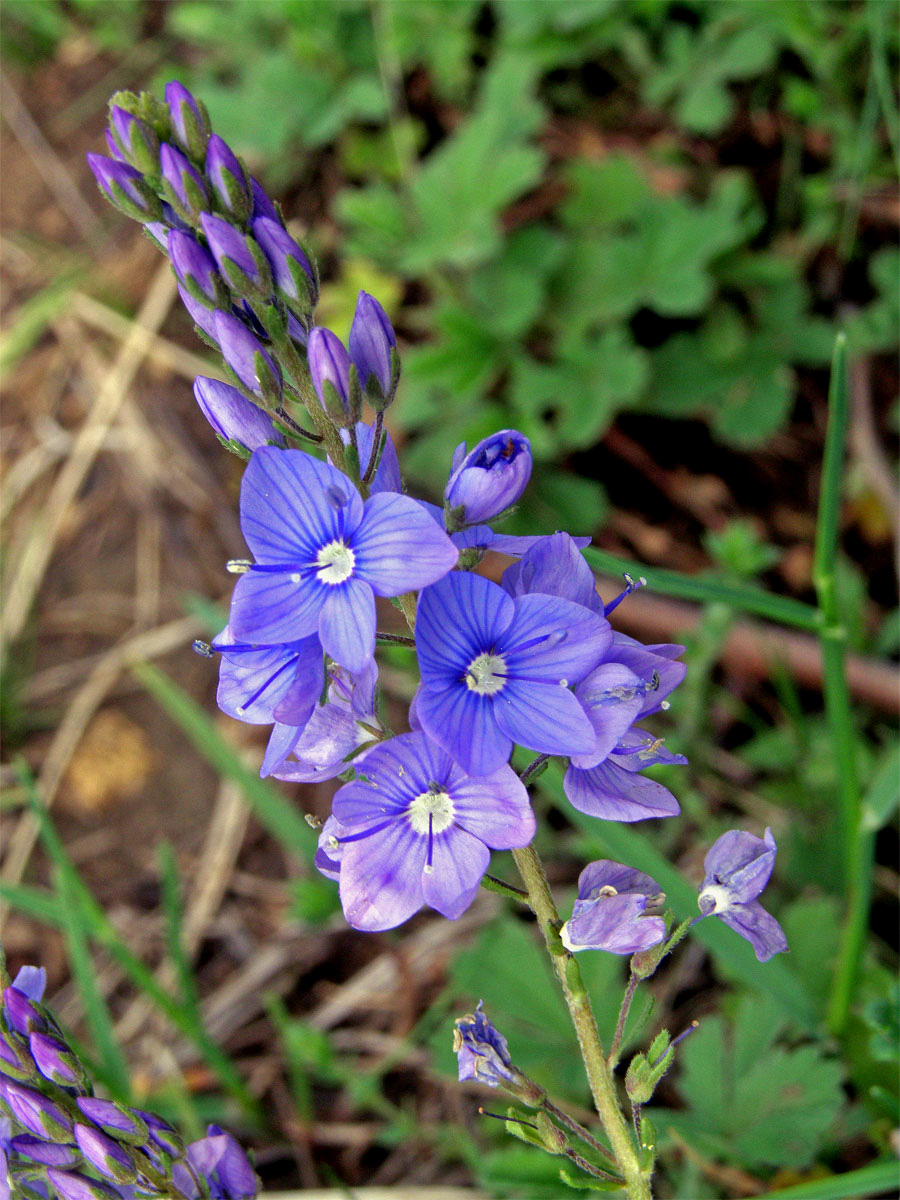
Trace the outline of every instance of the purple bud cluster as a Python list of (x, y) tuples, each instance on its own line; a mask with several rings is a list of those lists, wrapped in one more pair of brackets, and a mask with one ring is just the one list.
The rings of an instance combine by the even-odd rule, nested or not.
[(205, 1196), (221, 1200), (246, 1200), (257, 1195), (257, 1181), (251, 1165), (237, 1141), (217, 1126), (209, 1126), (207, 1136), (185, 1146), (175, 1129), (158, 1116), (93, 1096), (89, 1078), (50, 1011), (42, 1002), (47, 977), (43, 968), (23, 967), (3, 993), (0, 1008), (0, 1200), (32, 1195), (63, 1200), (138, 1200), (142, 1197), (169, 1197), (173, 1200), (197, 1200)]

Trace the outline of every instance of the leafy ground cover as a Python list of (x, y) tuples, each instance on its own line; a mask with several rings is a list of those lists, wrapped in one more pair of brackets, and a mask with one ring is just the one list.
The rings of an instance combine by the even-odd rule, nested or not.
[[(631, 1044), (699, 1019), (655, 1118), (665, 1153), (660, 1196), (743, 1196), (804, 1183), (810, 1196), (876, 1194), (886, 1176), (849, 1177), (896, 1150), (896, 511), (897, 198), (896, 30), (886, 3), (578, 3), (304, 3), (203, 3), (8, 3), (4, 4), (4, 164), (6, 635), (3, 778), (5, 946), (12, 959), (46, 961), (63, 1015), (113, 1094), (144, 1099), (197, 1130), (211, 1116), (245, 1131), (266, 1184), (471, 1181), (504, 1196), (558, 1196), (558, 1169), (475, 1114), (479, 1098), (454, 1083), (448, 1027), (480, 995), (526, 1069), (586, 1104), (576, 1072), (558, 1074), (570, 1034), (528, 928), (487, 893), (457, 925), (421, 917), (404, 933), (361, 938), (344, 927), (332, 886), (309, 869), (313, 835), (299, 812), (329, 810), (323, 794), (279, 792), (255, 776), (260, 746), (214, 713), (212, 674), (185, 647), (218, 628), (224, 561), (240, 551), (234, 487), (189, 393), (204, 356), (151, 247), (96, 203), (82, 155), (100, 147), (106, 96), (118, 86), (154, 86), (176, 74), (206, 99), (216, 123), (310, 235), (326, 271), (320, 319), (345, 334), (360, 286), (383, 299), (403, 339), (404, 379), (391, 421), (417, 485), (440, 490), (453, 445), (512, 423), (530, 436), (540, 463), (522, 523), (594, 534), (596, 570), (613, 575), (621, 558), (644, 566), (650, 587), (619, 610), (622, 628), (648, 640), (686, 636), (691, 672), (659, 730), (692, 764), (672, 779), (687, 819), (652, 832), (579, 819), (546, 776), (542, 849), (564, 894), (585, 858), (607, 855), (648, 869), (687, 913), (706, 847), (737, 819), (778, 833), (778, 913), (792, 945), (789, 960), (762, 968), (720, 929), (682, 951), (637, 1008)], [(828, 364), (838, 328), (846, 331), (850, 364), (846, 465), (828, 486), (824, 521), (840, 533), (833, 602), (816, 591), (816, 516), (826, 440)], [(834, 719), (834, 666), (814, 642), (825, 600), (848, 637), (850, 697)], [(584, 965), (608, 1035), (621, 965), (592, 954)], [(862, 954), (847, 953), (847, 917), (872, 901)], [(396, 705), (408, 698), (407, 651), (398, 647), (388, 683)], [(864, 825), (848, 837), (848, 808), (861, 796)]]

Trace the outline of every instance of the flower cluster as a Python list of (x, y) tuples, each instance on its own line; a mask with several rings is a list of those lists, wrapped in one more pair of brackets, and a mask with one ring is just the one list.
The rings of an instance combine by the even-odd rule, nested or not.
[(24, 966), (3, 993), (0, 1009), (0, 1114), (0, 1169), (0, 1200), (49, 1200), (137, 1200), (141, 1197), (170, 1197), (174, 1200), (246, 1200), (257, 1195), (257, 1180), (247, 1157), (235, 1139), (217, 1126), (210, 1126), (206, 1136), (186, 1146), (174, 1128), (156, 1115), (95, 1097), (88, 1076), (51, 1013), (42, 1001), (46, 980), (45, 970)]
[[(468, 908), (488, 867), (491, 850), (522, 848), (534, 837), (534, 819), (525, 785), (509, 763), (516, 746), (537, 754), (526, 780), (551, 756), (564, 764), (564, 792), (575, 809), (600, 819), (630, 822), (676, 815), (679, 802), (646, 768), (684, 762), (640, 723), (663, 708), (685, 674), (679, 644), (645, 645), (612, 630), (608, 617), (636, 583), (605, 606), (581, 551), (587, 540), (564, 533), (526, 537), (505, 535), (493, 526), (517, 504), (531, 478), (530, 441), (518, 430), (504, 429), (453, 455), (440, 507), (405, 493), (396, 451), (383, 421), (401, 377), (397, 338), (388, 316), (372, 295), (360, 293), (347, 345), (314, 321), (320, 281), (311, 249), (290, 235), (280, 212), (222, 139), (211, 132), (205, 108), (181, 84), (170, 83), (163, 102), (122, 92), (113, 98), (108, 140), (112, 158), (91, 156), (91, 168), (108, 199), (139, 222), (170, 258), (182, 297), (202, 337), (220, 350), (228, 382), (198, 378), (196, 399), (220, 440), (247, 461), (240, 492), (240, 524), (251, 556), (228, 564), (237, 578), (226, 627), (201, 653), (220, 656), (218, 705), (235, 719), (272, 727), (261, 773), (298, 783), (343, 778), (319, 841), (318, 868), (338, 881), (346, 919), (359, 930), (392, 929), (426, 905), (453, 919)], [(587, 867), (563, 941), (572, 950), (598, 946), (616, 953), (636, 953), (665, 940), (665, 919), (645, 911), (659, 890), (647, 875), (604, 861)], [(405, 642), (416, 651), (420, 680), (404, 732), (393, 733), (379, 700), (377, 649), (380, 640)], [(764, 927), (746, 888), (729, 899), (715, 882), (701, 900), (746, 937)], [(413, 638), (379, 632), (378, 600), (392, 598), (407, 618)], [(497, 583), (475, 572), (488, 548), (514, 558)]]

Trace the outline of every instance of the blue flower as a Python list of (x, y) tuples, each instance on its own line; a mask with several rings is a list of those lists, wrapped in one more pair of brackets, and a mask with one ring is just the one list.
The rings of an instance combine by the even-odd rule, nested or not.
[(667, 934), (665, 921), (659, 916), (646, 916), (645, 911), (649, 902), (660, 895), (660, 888), (652, 878), (627, 866), (608, 860), (599, 860), (589, 864), (579, 875), (578, 894), (571, 919), (561, 928), (560, 935), (564, 945), (572, 952), (588, 949), (596, 949), (618, 954), (633, 954), (663, 942)]
[(468, 777), (449, 755), (421, 732), (398, 736), (370, 750), (363, 764), (363, 778), (344, 785), (335, 796), (332, 822), (324, 838), (325, 874), (339, 873), (341, 899), (347, 923), (358, 929), (370, 931), (389, 929), (401, 924), (425, 904), (454, 920), (471, 904), (490, 859), (490, 850), (526, 846), (534, 835), (535, 823), (526, 788), (507, 765), (479, 778)]
[(501, 588), (482, 577), (460, 573), (449, 576), (421, 593), (416, 624), (416, 642), (423, 687), (417, 699), (417, 714), (424, 730), (458, 760), (470, 774), (489, 774), (507, 761), (514, 742), (544, 753), (566, 754), (590, 751), (595, 742), (594, 730), (584, 710), (569, 687), (578, 683), (604, 658), (613, 638), (606, 619), (570, 601), (545, 595), (528, 595), (512, 600)]
[(510, 1058), (507, 1041), (486, 1017), (483, 1012), (483, 1004), (480, 1000), (473, 1014), (455, 1020), (453, 1048), (458, 1057), (458, 1077), (460, 1082), (472, 1079), (492, 1087), (508, 1083), (517, 1083), (521, 1074), (513, 1065)]
[(453, 567), (458, 556), (454, 546), (412, 499), (389, 492), (377, 493), (364, 502), (349, 479), (330, 464), (319, 462), (303, 452), (264, 447), (253, 454), (243, 478), (240, 509), (242, 530), (256, 561), (237, 582), (229, 622), (234, 638), (259, 646), (296, 642), (317, 632), (324, 649), (331, 658), (352, 672), (360, 672), (373, 657), (375, 642), (375, 596), (396, 596), (433, 583)]
[(227, 441), (234, 441), (249, 453), (269, 443), (284, 446), (284, 435), (276, 429), (270, 416), (259, 407), (247, 399), (235, 388), (218, 380), (201, 376), (194, 379), (194, 394), (200, 408), (217, 435)]
[(269, 724), (277, 721), (296, 726), (303, 726), (311, 715), (320, 697), (324, 684), (323, 652), (318, 637), (314, 634), (294, 642), (268, 646), (235, 641), (227, 625), (209, 648), (221, 654), (220, 672), (217, 702), (222, 711), (236, 719), (252, 724)]
[(458, 525), (483, 523), (498, 515), (516, 503), (528, 484), (532, 469), (532, 460), (529, 440), (516, 430), (502, 430), (481, 441), (466, 455), (465, 442), (458, 446), (454, 455), (453, 468), (444, 493), (445, 502), (449, 510), (461, 509)]
[(757, 898), (766, 886), (774, 866), (777, 848), (771, 829), (767, 828), (762, 840), (746, 832), (734, 830), (725, 833), (713, 845), (704, 861), (705, 875), (698, 901), (702, 916), (715, 915), (752, 945), (758, 960), (763, 962), (788, 949), (786, 938), (778, 922), (762, 907)]
[(360, 384), (364, 392), (368, 391), (376, 407), (384, 409), (393, 398), (399, 378), (399, 360), (396, 354), (396, 337), (390, 321), (380, 303), (368, 293), (360, 291), (349, 337), (350, 356), (357, 370)]

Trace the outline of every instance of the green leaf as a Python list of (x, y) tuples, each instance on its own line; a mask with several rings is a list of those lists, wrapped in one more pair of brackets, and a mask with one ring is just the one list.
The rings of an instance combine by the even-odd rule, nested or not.
[(775, 1166), (788, 1161), (799, 1167), (813, 1162), (843, 1104), (841, 1065), (825, 1059), (817, 1046), (806, 1045), (793, 1050), (773, 1046), (777, 1026), (773, 1027), (754, 999), (746, 998), (739, 1006), (729, 1030), (720, 1017), (708, 1017), (678, 1053), (681, 1070), (677, 1084), (689, 1108), (684, 1112), (655, 1113), (661, 1129), (671, 1124), (689, 1140), (720, 1158), (737, 1160), (751, 1167)]
[(900, 750), (896, 747), (884, 755), (881, 763), (863, 799), (861, 814), (861, 825), (865, 831), (874, 832), (886, 825), (900, 802)]
[(895, 1188), (897, 1183), (897, 1162), (894, 1157), (885, 1161), (871, 1164), (861, 1169), (815, 1179), (793, 1186), (766, 1192), (766, 1200), (859, 1200), (880, 1195)]

